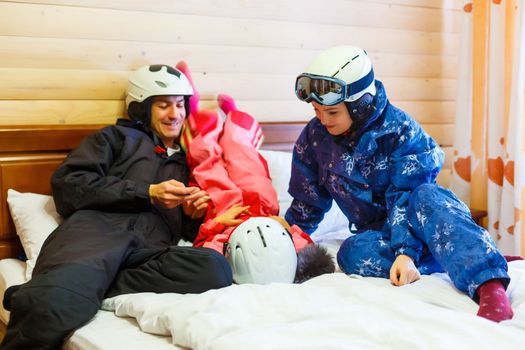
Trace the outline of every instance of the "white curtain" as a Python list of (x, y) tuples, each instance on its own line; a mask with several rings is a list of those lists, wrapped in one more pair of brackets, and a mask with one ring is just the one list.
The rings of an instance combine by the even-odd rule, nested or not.
[(465, 2), (462, 13), (462, 27), (460, 35), (460, 43), (456, 121), (453, 176), (451, 186), (455, 193), (473, 208), (488, 210), (487, 228), (503, 253), (513, 255), (525, 255), (525, 242), (521, 238), (525, 225), (525, 197), (525, 52), (525, 0), (480, 0)]

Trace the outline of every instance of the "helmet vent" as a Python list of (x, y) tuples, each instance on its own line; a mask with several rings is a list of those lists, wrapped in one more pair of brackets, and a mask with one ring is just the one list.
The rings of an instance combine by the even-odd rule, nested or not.
[(260, 226), (257, 226), (257, 229), (261, 238), (262, 242), (264, 247), (267, 247), (267, 245), (263, 234), (261, 230)]
[(352, 61), (359, 57), (359, 55), (355, 55), (357, 56), (354, 56), (351, 60), (346, 62), (337, 72), (332, 75), (332, 77), (334, 77), (343, 69)]
[(166, 88), (167, 86), (166, 84), (160, 81), (155, 81), (155, 83), (159, 86), (163, 88)]
[[(332, 75), (332, 77), (334, 77), (343, 69), (352, 61), (347, 61), (343, 66)], [(357, 57), (359, 56), (357, 56), (352, 59), (352, 60), (356, 58)]]

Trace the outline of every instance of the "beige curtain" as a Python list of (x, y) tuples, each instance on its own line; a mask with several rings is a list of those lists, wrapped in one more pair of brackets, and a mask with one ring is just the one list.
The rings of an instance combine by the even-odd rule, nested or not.
[(479, 0), (465, 2), (462, 13), (462, 26), (460, 42), (457, 103), (456, 107), (456, 131), (454, 147), (454, 166), (451, 186), (458, 196), (473, 208), (488, 210), (487, 227), (500, 249), (506, 254), (525, 256), (525, 240), (521, 238), (525, 229), (525, 60), (525, 0)]

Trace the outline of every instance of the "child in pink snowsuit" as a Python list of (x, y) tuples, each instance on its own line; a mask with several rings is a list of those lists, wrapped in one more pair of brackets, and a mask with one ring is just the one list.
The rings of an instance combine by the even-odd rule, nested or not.
[[(297, 226), (290, 227), (284, 220), (278, 217), (279, 209), (277, 194), (272, 184), (266, 160), (258, 153), (257, 149), (263, 139), (261, 127), (252, 116), (237, 109), (232, 98), (225, 95), (218, 95), (219, 108), (227, 115), (224, 123), (217, 112), (197, 109), (198, 95), (194, 86), (194, 94), (190, 102), (191, 113), (187, 120), (187, 126), (181, 142), (186, 148), (187, 159), (191, 172), (190, 181), (207, 192), (210, 197), (205, 218), (193, 245), (208, 247), (223, 253), (223, 246), (238, 225), (249, 218), (261, 216), (274, 218), (290, 231), (297, 252), (312, 242), (311, 238)], [(192, 82), (191, 75), (185, 63), (179, 62), (177, 66), (188, 78)]]

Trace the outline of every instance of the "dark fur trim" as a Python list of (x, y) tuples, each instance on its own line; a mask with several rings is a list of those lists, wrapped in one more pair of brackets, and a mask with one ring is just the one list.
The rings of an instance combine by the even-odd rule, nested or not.
[(328, 273), (333, 273), (335, 270), (335, 265), (332, 257), (325, 248), (315, 244), (309, 244), (298, 252), (297, 271), (296, 269), (295, 283), (301, 283), (320, 275)]

